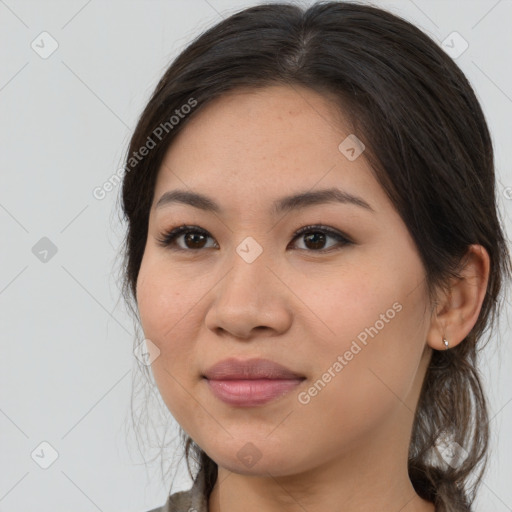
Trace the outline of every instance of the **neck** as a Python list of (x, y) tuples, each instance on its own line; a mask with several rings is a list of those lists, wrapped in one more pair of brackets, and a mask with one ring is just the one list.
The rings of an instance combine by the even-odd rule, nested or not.
[[(363, 510), (396, 510), (402, 512), (435, 512), (433, 503), (423, 500), (415, 491), (409, 478), (407, 469), (408, 443), (410, 432), (396, 430), (396, 422), (390, 418), (389, 428), (382, 426), (378, 433), (373, 432), (357, 445), (352, 445), (351, 449), (342, 453), (323, 454), (324, 464), (304, 471), (280, 476), (277, 471), (242, 474), (231, 471), (219, 465), (217, 480), (208, 500), (209, 512), (303, 512), (323, 512), (327, 510), (342, 510), (346, 512), (359, 512)], [(402, 414), (411, 413), (403, 407)]]

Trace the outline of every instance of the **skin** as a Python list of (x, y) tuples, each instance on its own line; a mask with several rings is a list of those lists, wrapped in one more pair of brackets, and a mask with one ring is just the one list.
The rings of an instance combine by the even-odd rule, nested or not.
[[(209, 511), (280, 512), (339, 510), (346, 512), (380, 510), (408, 512), (433, 511), (435, 506), (417, 496), (407, 474), (407, 455), (415, 409), (432, 350), (444, 350), (443, 337), (454, 347), (468, 334), (478, 318), (488, 280), (489, 258), (482, 246), (470, 246), (462, 279), (453, 282), (448, 293), (440, 293), (434, 310), (427, 298), (424, 269), (407, 228), (372, 174), (363, 154), (350, 162), (337, 147), (351, 133), (329, 99), (301, 87), (273, 86), (257, 90), (238, 90), (216, 99), (191, 119), (169, 149), (159, 171), (149, 222), (149, 232), (137, 284), (137, 298), (144, 335), (161, 350), (151, 367), (163, 400), (183, 429), (219, 466), (219, 476), (209, 500)], [(267, 357), (307, 377), (295, 390), (259, 407), (233, 407), (215, 398), (201, 374), (215, 363), (229, 357)], [(361, 197), (372, 206), (374, 213), (352, 204), (324, 203), (272, 218), (269, 205), (284, 195), (334, 186)], [(372, 326), (397, 302), (403, 307), (365, 345), (307, 404), (299, 403), (298, 394), (308, 390), (366, 328)], [(154, 206), (163, 193), (178, 188), (203, 193), (215, 200), (226, 211), (215, 215), (178, 202), (155, 210)], [(163, 232), (182, 224), (198, 226), (209, 233), (201, 243), (187, 241), (183, 235), (175, 241), (182, 253), (156, 243)], [(294, 239), (295, 230), (311, 224), (322, 224), (347, 235), (354, 243), (341, 246), (330, 236), (317, 246), (302, 235)], [(235, 250), (250, 235), (264, 251), (250, 264)], [(251, 468), (236, 455), (248, 442), (259, 459)]]

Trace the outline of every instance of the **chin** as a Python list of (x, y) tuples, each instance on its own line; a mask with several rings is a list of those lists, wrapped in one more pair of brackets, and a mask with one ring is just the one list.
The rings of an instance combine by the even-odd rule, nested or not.
[(212, 453), (215, 458), (209, 455), (217, 464), (228, 471), (243, 475), (267, 477), (270, 473), (273, 476), (281, 476), (296, 473), (298, 468), (298, 461), (283, 451), (276, 451), (275, 447), (265, 446), (267, 447), (258, 448), (249, 441), (246, 443), (241, 443), (241, 448), (229, 453)]

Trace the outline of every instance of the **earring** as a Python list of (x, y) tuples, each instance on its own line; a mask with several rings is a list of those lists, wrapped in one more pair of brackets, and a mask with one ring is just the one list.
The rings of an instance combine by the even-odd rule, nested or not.
[(443, 338), (443, 342), (445, 346), (445, 350), (448, 350), (449, 346), (449, 344), (448, 340)]

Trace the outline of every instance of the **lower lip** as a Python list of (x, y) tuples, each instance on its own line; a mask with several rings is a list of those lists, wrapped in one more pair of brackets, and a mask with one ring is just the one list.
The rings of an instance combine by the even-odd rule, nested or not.
[(214, 380), (206, 379), (210, 389), (217, 398), (230, 405), (246, 407), (261, 405), (287, 393), (298, 386), (304, 379), (265, 379), (243, 380)]

